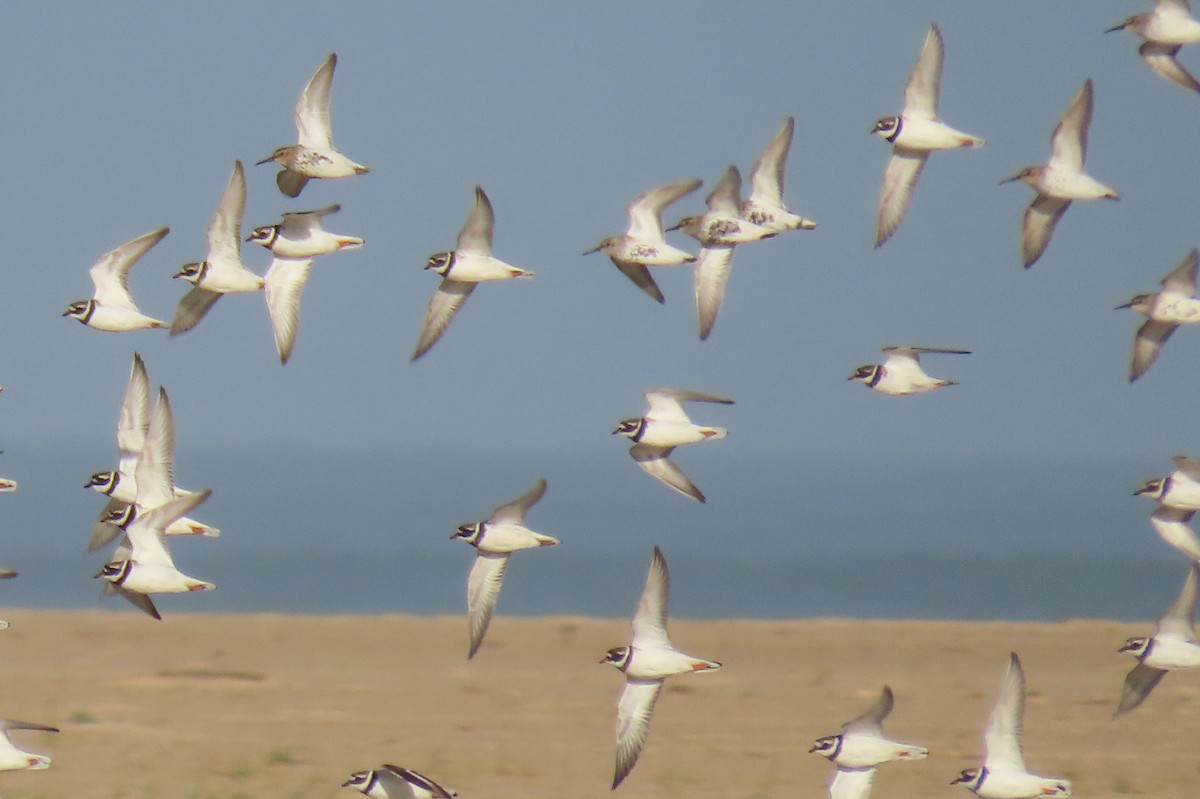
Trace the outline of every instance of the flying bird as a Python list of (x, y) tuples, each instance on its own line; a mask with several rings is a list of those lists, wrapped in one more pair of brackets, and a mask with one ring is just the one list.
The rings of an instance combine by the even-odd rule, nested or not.
[(246, 200), (246, 184), (241, 161), (236, 161), (222, 196), (211, 218), (208, 229), (208, 254), (206, 260), (185, 264), (174, 277), (187, 280), (193, 287), (181, 300), (170, 329), (171, 336), (187, 331), (199, 323), (223, 294), (253, 292), (263, 289), (264, 280), (242, 265), (240, 253), (241, 237), (240, 233)]
[(333, 145), (329, 110), (332, 82), (338, 58), (335, 53), (329, 55), (314, 74), (301, 94), (294, 109), (293, 117), (298, 133), (298, 144), (277, 148), (268, 158), (258, 161), (257, 165), (275, 162), (284, 168), (275, 177), (281, 193), (297, 198), (310, 178), (342, 178), (366, 173), (370, 169), (351, 160), (339, 152)]
[(112, 512), (107, 521), (124, 531), (125, 536), (112, 558), (95, 577), (105, 579), (118, 592), (137, 607), (156, 619), (161, 619), (149, 595), (156, 593), (180, 593), (215, 589), (215, 584), (187, 576), (176, 568), (165, 544), (165, 532), (168, 526), (211, 496), (211, 490), (175, 497), (173, 482), (173, 456), (175, 441), (173, 416), (166, 391), (160, 388), (136, 468), (137, 494), (134, 504)]
[(784, 179), (787, 161), (794, 134), (794, 118), (789, 116), (771, 142), (765, 147), (751, 171), (751, 194), (740, 206), (739, 212), (743, 218), (761, 227), (777, 232), (796, 230), (811, 230), (817, 227), (817, 222), (791, 212), (783, 202)]
[(1138, 51), (1145, 64), (1162, 77), (1194, 92), (1200, 93), (1200, 83), (1176, 58), (1183, 45), (1200, 42), (1200, 23), (1191, 17), (1189, 0), (1156, 0), (1154, 11), (1133, 15), (1105, 32), (1126, 30), (1144, 39)]
[(672, 182), (646, 191), (636, 197), (627, 208), (629, 223), (627, 234), (605, 238), (594, 248), (583, 253), (585, 255), (600, 251), (609, 256), (615, 266), (636, 285), (660, 303), (665, 303), (665, 298), (649, 271), (649, 266), (671, 266), (694, 262), (696, 257), (666, 243), (661, 214), (665, 208), (698, 188), (702, 181), (697, 179)]
[(667, 230), (679, 230), (694, 238), (702, 245), (731, 245), (756, 241), (760, 239), (774, 237), (778, 233), (740, 217), (740, 206), (741, 175), (736, 166), (730, 165), (706, 199), (707, 210), (704, 214), (685, 217)]
[(633, 635), (630, 645), (610, 649), (600, 662), (612, 665), (624, 673), (626, 681), (618, 701), (616, 729), (616, 767), (612, 786), (614, 790), (634, 767), (648, 734), (651, 715), (665, 679), (670, 676), (719, 669), (721, 663), (696, 658), (676, 650), (672, 645), (667, 632), (667, 621), (670, 587), (668, 567), (661, 550), (655, 546), (644, 589), (632, 620)]
[(481, 187), (475, 186), (475, 203), (458, 235), (455, 251), (439, 252), (430, 256), (425, 267), (441, 276), (442, 280), (428, 305), (412, 361), (419, 359), (437, 342), (478, 283), (516, 278), (532, 277), (534, 273), (508, 264), (491, 256), (495, 216), (491, 202)]
[(894, 234), (902, 222), (912, 198), (912, 194), (930, 153), (939, 150), (981, 147), (986, 143), (982, 138), (951, 128), (939, 119), (937, 109), (945, 54), (944, 41), (937, 25), (932, 23), (905, 88), (903, 109), (900, 115), (883, 117), (876, 122), (871, 132), (893, 144), (893, 153), (885, 171), (878, 204), (874, 247), (878, 248)]
[(530, 530), (524, 526), (524, 518), (529, 509), (541, 499), (548, 484), (541, 478), (531, 489), (518, 498), (496, 508), (487, 520), (462, 525), (450, 538), (460, 539), (476, 548), (477, 554), (469, 575), (467, 589), (470, 635), (469, 659), (474, 657), (487, 631), (498, 597), (511, 554), (516, 551), (556, 545), (560, 540)]
[(1184, 456), (1174, 456), (1175, 471), (1168, 476), (1148, 480), (1134, 492), (1134, 496), (1144, 496), (1155, 501), (1161, 506), (1181, 510), (1200, 510), (1200, 459)]
[(1179, 325), (1200, 323), (1200, 299), (1197, 295), (1197, 269), (1199, 256), (1196, 249), (1192, 249), (1178, 266), (1161, 281), (1162, 290), (1156, 293), (1138, 295), (1116, 309), (1130, 308), (1146, 316), (1147, 320), (1140, 326), (1135, 337), (1129, 378), (1132, 383), (1145, 373), (1156, 360), (1166, 342)]
[(1189, 564), (1189, 570), (1180, 594), (1158, 620), (1155, 633), (1152, 637), (1136, 637), (1128, 639), (1118, 652), (1128, 652), (1137, 658), (1138, 662), (1126, 677), (1115, 715), (1121, 715), (1138, 707), (1165, 675), (1167, 671), (1193, 668), (1200, 665), (1200, 646), (1195, 635), (1194, 622), (1200, 586), (1200, 565), (1194, 561)]
[(649, 407), (644, 417), (624, 420), (611, 432), (630, 438), (634, 443), (628, 452), (643, 470), (677, 492), (702, 502), (706, 501), (705, 496), (669, 457), (677, 446), (724, 437), (728, 433), (725, 428), (695, 425), (688, 417), (683, 406), (688, 401), (733, 404), (733, 400), (702, 392), (663, 388), (653, 390), (644, 394)]
[(886, 358), (882, 364), (867, 364), (859, 366), (848, 379), (862, 383), (880, 393), (893, 396), (918, 394), (958, 384), (954, 381), (932, 377), (924, 372), (920, 365), (919, 357), (922, 353), (943, 354), (971, 354), (970, 351), (954, 349), (902, 346), (888, 346), (882, 350)]
[(1064, 779), (1040, 777), (1027, 772), (1022, 751), (1022, 731), (1026, 692), (1025, 675), (1017, 653), (1011, 653), (1009, 663), (1001, 683), (1000, 693), (990, 716), (985, 732), (986, 759), (983, 767), (965, 770), (950, 784), (962, 784), (984, 799), (1048, 799), (1071, 796), (1071, 783)]
[(867, 711), (843, 725), (841, 733), (817, 739), (809, 750), (827, 758), (838, 767), (829, 785), (830, 799), (866, 799), (869, 793), (876, 767), (884, 763), (896, 760), (917, 760), (927, 758), (928, 750), (924, 747), (898, 743), (885, 738), (882, 729), (882, 721), (891, 713), (894, 703), (893, 691), (885, 685), (879, 697)]
[(693, 268), (695, 297), (700, 340), (706, 340), (710, 334), (722, 304), (732, 264), (734, 245), (774, 237), (779, 231), (755, 224), (741, 216), (741, 176), (736, 167), (731, 165), (706, 199), (707, 211), (704, 215), (685, 217), (670, 230), (678, 229), (697, 239), (702, 246)]
[(134, 304), (127, 285), (128, 275), (134, 264), (152, 247), (168, 234), (169, 229), (164, 227), (136, 238), (102, 255), (88, 271), (94, 286), (94, 295), (92, 299), (73, 301), (61, 316), (74, 318), (90, 328), (113, 332), (169, 327), (168, 323), (144, 315)]
[(340, 210), (341, 206), (336, 204), (318, 210), (299, 212), (284, 212), (280, 223), (256, 227), (245, 240), (265, 247), (277, 258), (297, 260), (303, 260), (345, 249), (357, 249), (365, 243), (362, 238), (326, 232), (323, 227), (323, 218)]
[[(131, 369), (118, 419), (117, 438), (119, 460), (117, 469), (95, 473), (85, 485), (110, 498), (97, 520), (87, 548), (91, 552), (105, 546), (120, 534), (120, 529), (106, 521), (113, 513), (135, 503), (137, 492), (137, 464), (144, 448), (151, 415), (150, 383), (143, 359), (135, 351)], [(167, 535), (202, 535), (213, 537), (220, 535), (219, 529), (186, 517), (182, 517), (169, 524), (165, 531)], [(194, 493), (174, 486), (174, 496), (184, 496)]]
[(1089, 77), (1084, 83), (1060, 118), (1051, 137), (1051, 157), (1046, 165), (1028, 167), (1000, 183), (1022, 181), (1037, 191), (1037, 196), (1024, 214), (1021, 245), (1023, 266), (1027, 269), (1041, 257), (1050, 242), (1057, 224), (1073, 200), (1106, 199), (1119, 200), (1117, 191), (1092, 178), (1083, 171), (1087, 153), (1088, 133), (1093, 113), (1094, 98), (1093, 83)]
[(390, 764), (385, 764), (378, 769), (358, 771), (352, 774), (349, 779), (342, 783), (342, 787), (354, 788), (372, 799), (453, 799), (458, 796), (458, 792), (444, 787), (418, 772)]

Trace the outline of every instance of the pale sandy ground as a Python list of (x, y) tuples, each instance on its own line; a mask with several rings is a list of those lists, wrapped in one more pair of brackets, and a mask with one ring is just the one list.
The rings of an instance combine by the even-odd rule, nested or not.
[[(0, 793), (9, 799), (44, 797), (150, 798), (357, 797), (339, 785), (352, 771), (388, 762), (417, 769), (472, 798), (608, 797), (614, 759), (614, 702), (623, 677), (598, 661), (607, 648), (627, 642), (628, 620), (497, 617), (478, 657), (468, 663), (465, 618), (172, 614), (159, 623), (114, 605), (109, 610), (81, 612), (0, 611), (14, 626), (0, 634), (3, 687), (0, 715), (60, 725), (62, 734), (19, 732), (19, 743), (55, 759), (49, 771), (0, 773)], [(1177, 799), (1200, 798), (1200, 671), (1169, 674), (1143, 707), (1119, 721), (1110, 717), (1131, 658), (1114, 652), (1126, 637), (1150, 631), (1151, 624), (1075, 621), (1047, 624), (818, 620), (788, 621), (672, 621), (672, 638), (680, 649), (725, 663), (721, 671), (674, 678), (660, 699), (642, 758), (616, 797), (822, 797), (831, 764), (806, 749), (871, 704), (884, 682), (896, 691), (896, 709), (885, 727), (897, 740), (929, 746), (930, 759), (882, 767), (872, 797), (969, 797), (967, 790), (948, 784), (960, 770), (978, 764), (982, 729), (1010, 649), (1020, 652), (1030, 681), (1025, 734), (1027, 762), (1035, 773), (1074, 779), (1076, 796), (1103, 799), (1132, 795)]]

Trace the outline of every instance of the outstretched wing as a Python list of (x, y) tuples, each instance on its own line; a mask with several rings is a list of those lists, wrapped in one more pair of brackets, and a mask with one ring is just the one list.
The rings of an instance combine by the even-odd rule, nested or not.
[(871, 734), (882, 737), (882, 721), (892, 711), (894, 703), (893, 693), (889, 686), (885, 685), (878, 699), (868, 710), (861, 715), (843, 724), (843, 733), (853, 732)]
[(296, 260), (275, 258), (265, 275), (265, 297), (278, 353), (283, 364), (287, 364), (293, 350), (298, 327), (301, 297), (309, 275), (312, 259)]
[(469, 659), (474, 657), (486, 633), (502, 586), (502, 582), (510, 557), (508, 553), (494, 554), (480, 551), (478, 553), (468, 577), (468, 585), (467, 589), (470, 635)]
[(794, 118), (789, 116), (777, 134), (761, 153), (751, 172), (751, 201), (758, 204), (779, 207), (783, 206), (783, 195), (786, 164), (794, 133)]
[(1025, 698), (1025, 677), (1021, 663), (1016, 653), (1011, 653), (1009, 663), (1002, 681), (999, 695), (989, 719), (985, 734), (986, 757), (985, 766), (991, 770), (1025, 772), (1021, 743)]
[(1072, 202), (1039, 194), (1027, 209), (1023, 217), (1021, 251), (1023, 267), (1029, 269), (1044, 253), (1053, 235), (1056, 225)]
[(1121, 696), (1114, 716), (1118, 716), (1130, 711), (1142, 704), (1152, 690), (1162, 679), (1167, 674), (1165, 670), (1154, 668), (1139, 662), (1127, 675), (1123, 685)]
[(612, 789), (616, 788), (634, 767), (647, 738), (651, 716), (662, 685), (662, 680), (645, 680), (628, 677), (618, 701), (616, 729), (616, 765)]
[(670, 587), (669, 573), (665, 559), (657, 545), (654, 549), (645, 585), (632, 621), (633, 633), (631, 644), (635, 649), (652, 649), (671, 648), (667, 630), (667, 620)]
[(705, 341), (710, 334), (722, 305), (727, 281), (730, 274), (734, 247), (730, 245), (703, 245), (694, 266), (694, 284), (696, 307), (700, 339)]
[(332, 81), (337, 61), (336, 53), (331, 53), (315, 72), (300, 96), (294, 109), (293, 117), (298, 133), (299, 144), (305, 147), (326, 150), (333, 149), (329, 110)]
[(1052, 152), (1049, 161), (1049, 165), (1074, 171), (1082, 171), (1086, 159), (1088, 142), (1088, 132), (1093, 113), (1093, 85), (1090, 77), (1083, 84), (1061, 117), (1051, 137)]
[(528, 510), (541, 499), (548, 485), (544, 479), (539, 479), (532, 488), (516, 499), (497, 507), (492, 513), (488, 521), (495, 524), (521, 524)]
[(669, 487), (684, 495), (702, 502), (706, 502), (706, 498), (700, 490), (669, 457), (674, 448), (664, 448), (638, 444), (630, 448), (630, 454), (643, 470)]
[(918, 151), (895, 147), (885, 171), (877, 208), (877, 221), (875, 241), (875, 247), (879, 247), (889, 239), (899, 227), (908, 209), (916, 184), (928, 158), (928, 151)]
[(490, 255), (492, 247), (494, 224), (494, 212), (491, 202), (481, 187), (475, 186), (475, 200), (466, 220), (457, 237), (456, 253), (468, 253), (486, 256)]
[(439, 339), (477, 284), (451, 280), (444, 278), (429, 302), (419, 336), (418, 343), (410, 360), (415, 361), (424, 355)]
[(937, 118), (937, 109), (944, 58), (944, 43), (939, 27), (935, 23), (931, 25), (904, 92), (904, 107), (902, 115), (906, 117), (933, 120)]
[(634, 199), (627, 208), (629, 220), (628, 236), (640, 241), (653, 242), (664, 242), (664, 235), (662, 221), (662, 213), (665, 207), (694, 191), (702, 184), (698, 178), (673, 182), (647, 190)]

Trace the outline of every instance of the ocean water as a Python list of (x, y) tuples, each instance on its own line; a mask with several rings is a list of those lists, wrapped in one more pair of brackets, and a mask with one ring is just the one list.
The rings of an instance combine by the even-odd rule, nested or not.
[[(1054, 620), (1079, 617), (1153, 621), (1180, 590), (1186, 567), (1170, 560), (1082, 560), (1064, 557), (991, 557), (953, 558), (925, 553), (877, 558), (834, 556), (747, 561), (688, 555), (672, 557), (672, 616), (696, 618), (802, 618), (815, 617)], [(157, 602), (165, 614), (194, 611), (231, 612), (261, 611), (324, 614), (457, 614), (465, 612), (465, 581), (473, 554), (467, 549), (443, 556), (417, 555), (384, 559), (367, 553), (298, 553), (279, 556), (258, 554), (231, 560), (198, 545), (175, 559), (190, 573), (218, 583), (216, 592), (163, 598)], [(498, 605), (498, 613), (526, 616), (567, 615), (622, 618), (632, 614), (644, 580), (649, 557), (577, 555), (561, 547), (513, 558)], [(0, 605), (55, 608), (110, 607), (123, 612), (128, 608), (120, 598), (99, 599), (100, 582), (88, 579), (103, 560), (79, 556), (68, 566), (29, 558), (20, 563), (22, 577), (0, 586)]]
[[(782, 456), (767, 463), (692, 459), (684, 466), (711, 497), (706, 506), (676, 496), (637, 470), (620, 451), (593, 461), (547, 456), (535, 473), (524, 459), (461, 460), (383, 451), (340, 453), (298, 451), (267, 459), (255, 449), (233, 459), (227, 453), (193, 454), (180, 483), (198, 488), (190, 473), (209, 475), (215, 495), (194, 515), (224, 529), (219, 539), (172, 539), (171, 550), (182, 571), (218, 584), (216, 592), (161, 599), (162, 611), (459, 614), (465, 610), (465, 579), (475, 551), (449, 536), (463, 522), (480, 519), (545, 475), (551, 488), (526, 519), (530, 527), (562, 539), (561, 546), (514, 555), (497, 610), (504, 614), (627, 617), (637, 602), (653, 545), (661, 546), (671, 567), (673, 616), (766, 618), (839, 617), (1045, 620), (1081, 617), (1150, 621), (1178, 594), (1187, 561), (1157, 538), (1147, 520), (1154, 505), (1130, 494), (1165, 464), (1119, 459), (1078, 464), (990, 457), (844, 459)], [(4, 549), (0, 565), (18, 568), (23, 576), (0, 584), (0, 606), (128, 610), (120, 598), (100, 599), (96, 574), (107, 555), (82, 551), (103, 497), (78, 487), (99, 464), (61, 464), (55, 456), (23, 463), (20, 491), (3, 497)]]

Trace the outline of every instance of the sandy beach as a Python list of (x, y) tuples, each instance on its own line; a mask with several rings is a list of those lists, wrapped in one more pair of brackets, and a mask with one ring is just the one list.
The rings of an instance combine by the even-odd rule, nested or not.
[[(165, 613), (160, 623), (116, 607), (80, 612), (0, 610), (13, 626), (0, 634), (5, 677), (0, 716), (58, 725), (62, 733), (18, 732), (19, 745), (54, 758), (49, 771), (0, 773), (0, 792), (9, 799), (25, 797), (346, 797), (358, 795), (340, 785), (351, 772), (388, 762), (413, 768), (471, 797), (605, 797), (613, 774), (615, 700), (623, 676), (598, 662), (607, 648), (627, 642), (628, 620), (497, 617), (476, 659), (466, 661), (466, 620), (461, 617), (228, 615)], [(1153, 625), (1071, 620), (1054, 624), (835, 620), (765, 621), (676, 619), (670, 631), (677, 648), (725, 663), (720, 671), (672, 679), (659, 700), (642, 760), (616, 794), (627, 797), (823, 797), (831, 764), (807, 751), (813, 740), (866, 709), (886, 682), (895, 689), (896, 709), (884, 727), (896, 740), (928, 746), (929, 759), (880, 768), (872, 797), (969, 796), (965, 789), (948, 784), (961, 769), (978, 765), (982, 730), (1010, 649), (1022, 656), (1030, 684), (1025, 729), (1026, 760), (1032, 772), (1074, 780), (1076, 796), (1103, 799), (1132, 795), (1192, 799), (1200, 794), (1200, 671), (1169, 674), (1142, 707), (1120, 720), (1110, 717), (1132, 658), (1115, 652), (1127, 637), (1151, 632)]]

